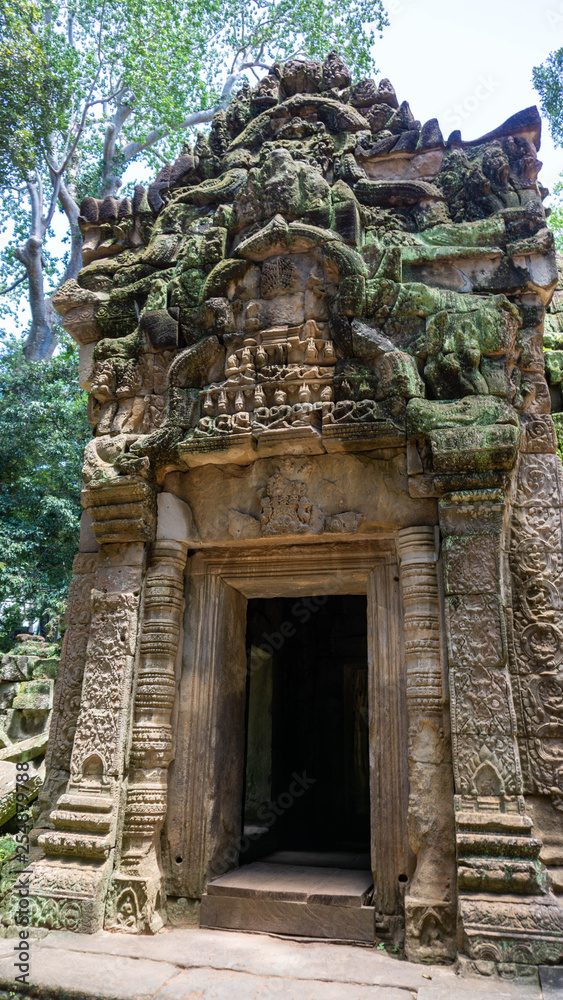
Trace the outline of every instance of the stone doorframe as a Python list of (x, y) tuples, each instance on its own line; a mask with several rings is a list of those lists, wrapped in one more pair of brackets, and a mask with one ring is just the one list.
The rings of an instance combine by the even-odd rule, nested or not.
[[(455, 954), (455, 863), (452, 774), (446, 688), (440, 638), (442, 631), (434, 526), (419, 526), (369, 540), (325, 541), (318, 538), (200, 549), (187, 558), (191, 524), (186, 505), (170, 494), (162, 494), (156, 540), (150, 545), (144, 583), (141, 587), (144, 543), (103, 542), (98, 559), (92, 626), (84, 665), (83, 698), (69, 763), (70, 777), (50, 814), (51, 827), (38, 838), (47, 855), (28, 868), (33, 924), (91, 932), (105, 928), (138, 933), (158, 930), (166, 896), (195, 911), (209, 879), (236, 865), (241, 822), (245, 721), (246, 654), (245, 650), (246, 600), (255, 597), (367, 594), (371, 827), (377, 933), (395, 933), (405, 920), (407, 956), (434, 959)], [(91, 769), (75, 774), (74, 763), (89, 753), (101, 719), (108, 719), (107, 701), (115, 708), (117, 739), (109, 732), (106, 749), (108, 780)], [(101, 522), (105, 539), (118, 523), (106, 516)]]
[[(450, 878), (438, 899), (427, 871), (442, 868), (451, 876), (449, 856), (453, 835), (451, 764), (443, 753), (436, 772), (436, 740), (427, 734), (444, 726), (433, 717), (444, 709), (434, 528), (424, 527), (400, 531), (398, 538), (380, 538), (371, 542), (288, 544), (284, 546), (200, 550), (187, 559), (183, 662), (175, 711), (175, 757), (169, 769), (167, 815), (162, 841), (167, 896), (183, 902), (174, 905), (196, 907), (208, 881), (235, 866), (239, 860), (244, 767), (246, 663), (245, 635), (247, 599), (262, 597), (298, 597), (331, 594), (367, 594), (371, 852), (378, 932), (393, 931), (402, 921), (404, 892), (420, 853), (426, 875), (422, 880), (423, 898), (407, 899), (407, 946), (412, 954), (424, 950), (427, 921), (453, 937), (455, 906)], [(428, 823), (421, 801), (436, 790), (436, 773), (442, 793), (449, 790), (449, 801), (439, 803), (447, 822), (439, 821), (439, 837), (434, 836), (436, 823), (430, 823), (430, 858)]]

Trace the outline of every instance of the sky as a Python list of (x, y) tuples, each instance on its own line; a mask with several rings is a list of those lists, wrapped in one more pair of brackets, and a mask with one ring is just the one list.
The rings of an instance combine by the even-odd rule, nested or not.
[[(407, 100), (415, 117), (423, 122), (437, 117), (445, 138), (455, 129), (461, 129), (463, 139), (470, 140), (485, 134), (522, 109), (540, 103), (532, 84), (532, 68), (544, 61), (550, 51), (563, 46), (563, 0), (412, 0), (383, 0), (391, 22), (375, 45), (374, 58), (380, 77), (388, 77), (394, 85), (399, 101)], [(545, 164), (538, 179), (551, 191), (563, 169), (563, 149), (554, 149), (547, 125), (544, 121), (539, 159)], [(123, 181), (149, 182), (152, 176), (146, 176), (140, 164), (133, 164), (126, 173)], [(62, 216), (54, 222), (57, 234), (64, 232), (64, 220)], [(29, 321), (28, 309), (23, 309), (20, 316), (23, 330)]]
[[(563, 0), (442, 0), (386, 0), (390, 24), (375, 47), (375, 60), (382, 77), (388, 77), (394, 85), (399, 101), (407, 100), (415, 117), (423, 122), (431, 118), (438, 118), (444, 137), (459, 127), (465, 140), (475, 139), (501, 124), (513, 114), (532, 105), (539, 105), (539, 98), (532, 84), (532, 68), (544, 61), (550, 51), (563, 46)], [(563, 169), (563, 149), (555, 150), (544, 121), (540, 156), (544, 166), (539, 178), (545, 187), (551, 189)]]

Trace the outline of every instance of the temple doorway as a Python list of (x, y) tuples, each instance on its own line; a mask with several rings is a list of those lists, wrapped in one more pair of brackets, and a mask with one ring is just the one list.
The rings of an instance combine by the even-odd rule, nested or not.
[(391, 932), (402, 920), (405, 881), (412, 870), (407, 828), (408, 777), (406, 680), (399, 578), (394, 538), (355, 541), (199, 550), (187, 559), (184, 636), (175, 713), (175, 755), (168, 772), (168, 803), (162, 842), (167, 898), (201, 902), (200, 925), (372, 942), (376, 934)]
[(355, 595), (325, 595), (312, 597), (256, 599), (247, 602), (247, 669), (246, 756), (243, 819), (245, 836), (250, 842), (246, 853), (248, 860), (263, 856), (274, 850), (365, 854), (368, 868), (370, 846), (367, 631), (366, 596)]
[(370, 863), (370, 799), (367, 628), (367, 601), (365, 595), (321, 595), (305, 597), (256, 598), (248, 601), (246, 641), (247, 663), (245, 773), (242, 809), (242, 833), (238, 867), (210, 883), (202, 907), (203, 924), (371, 942), (373, 938), (373, 879)]

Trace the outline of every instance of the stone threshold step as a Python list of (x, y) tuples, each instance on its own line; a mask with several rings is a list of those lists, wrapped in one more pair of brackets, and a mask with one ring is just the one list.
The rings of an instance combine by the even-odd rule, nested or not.
[(375, 935), (375, 911), (370, 905), (373, 883), (371, 871), (345, 869), (289, 863), (290, 857), (285, 856), (283, 864), (270, 861), (255, 862), (232, 871), (210, 883), (201, 903), (200, 927), (256, 931), (299, 937), (373, 943)]
[(362, 944), (373, 944), (375, 936), (375, 908), (367, 905), (349, 906), (334, 904), (303, 902), (292, 900), (258, 898), (256, 895), (246, 896), (215, 895), (207, 893), (202, 896), (200, 922), (202, 928), (261, 932), (299, 938), (316, 938)]
[(249, 864), (234, 870), (212, 881), (206, 889), (209, 896), (252, 897), (261, 899), (330, 904), (352, 907), (360, 907), (370, 901), (373, 885), (373, 877), (370, 871), (263, 861)]

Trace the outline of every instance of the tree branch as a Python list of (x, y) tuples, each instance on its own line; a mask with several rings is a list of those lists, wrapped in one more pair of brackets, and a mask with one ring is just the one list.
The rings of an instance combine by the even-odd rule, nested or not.
[(51, 197), (49, 208), (47, 215), (42, 221), (43, 231), (43, 236), (48, 229), (52, 221), (59, 195), (59, 191), (62, 180), (61, 174), (57, 173), (52, 178), (52, 183), (53, 187)]
[(83, 131), (88, 111), (90, 107), (90, 101), (103, 64), (100, 62), (97, 69), (89, 91), (87, 100), (85, 103), (79, 124), (75, 130), (75, 136), (74, 141), (68, 151), (60, 168), (61, 175), (72, 156), (74, 155)]
[(254, 68), (263, 69), (269, 71), (271, 66), (257, 61), (252, 62), (244, 63), (239, 67), (239, 73), (246, 69), (256, 70)]
[(105, 0), (102, 5), (102, 9), (100, 19), (100, 24), (98, 36), (98, 47), (97, 45), (98, 61), (100, 65), (102, 61), (101, 54), (101, 48), (103, 28), (104, 23), (105, 9)]
[(38, 173), (35, 182), (28, 180), (26, 184), (30, 200), (31, 212), (31, 228), (30, 239), (34, 239), (42, 243), (43, 237), (41, 230), (43, 199), (43, 185), (41, 177)]
[(25, 281), (28, 277), (27, 272), (18, 279), (11, 285), (4, 289), (0, 290), (0, 295), (6, 295), (19, 285)]
[(115, 155), (115, 147), (117, 138), (125, 122), (133, 110), (131, 106), (127, 104), (120, 104), (117, 109), (112, 120), (106, 130), (102, 155), (103, 161), (106, 167), (110, 167)]
[(149, 132), (144, 141), (129, 143), (121, 152), (121, 157), (124, 162), (127, 162), (162, 139), (165, 135), (172, 131), (188, 128), (194, 125), (210, 122), (215, 114), (222, 106), (222, 101), (215, 106), (215, 107), (190, 114), (180, 125), (174, 127), (170, 126), (161, 126)]
[(82, 247), (82, 238), (78, 223), (79, 208), (73, 195), (66, 184), (61, 181), (59, 196), (60, 204), (68, 219), (69, 223), (71, 238), (71, 250), (63, 278), (62, 283), (70, 279), (76, 277), (82, 265), (81, 251)]

